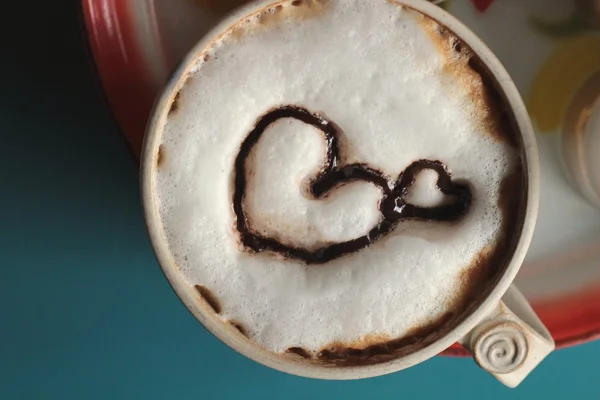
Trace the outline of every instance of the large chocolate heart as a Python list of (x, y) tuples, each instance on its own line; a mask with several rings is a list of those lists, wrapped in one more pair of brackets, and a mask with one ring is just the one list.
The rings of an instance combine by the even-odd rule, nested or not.
[[(406, 220), (440, 221), (456, 221), (467, 212), (471, 202), (471, 193), (468, 184), (453, 181), (445, 165), (440, 161), (422, 159), (414, 162), (401, 172), (394, 184), (390, 185), (390, 179), (384, 174), (364, 163), (357, 163), (342, 165), (340, 154), (340, 140), (342, 133), (336, 124), (320, 115), (298, 106), (286, 105), (271, 110), (262, 115), (242, 143), (235, 161), (235, 174), (233, 196), (233, 208), (236, 218), (236, 227), (242, 244), (246, 250), (253, 253), (270, 252), (277, 253), (286, 258), (301, 260), (309, 264), (321, 264), (365, 248), (392, 232), (399, 222)], [(246, 174), (247, 170), (246, 161), (268, 126), (283, 118), (292, 118), (312, 126), (321, 132), (327, 146), (326, 158), (320, 172), (310, 181), (309, 188), (311, 194), (316, 200), (321, 199), (342, 184), (354, 181), (370, 182), (381, 190), (382, 196), (378, 207), (381, 214), (381, 220), (365, 235), (346, 241), (330, 244), (311, 250), (284, 244), (272, 237), (261, 235), (251, 228), (244, 204), (247, 182)], [(433, 207), (423, 207), (408, 203), (405, 199), (419, 172), (429, 169), (438, 173), (437, 187), (449, 200), (440, 205)]]

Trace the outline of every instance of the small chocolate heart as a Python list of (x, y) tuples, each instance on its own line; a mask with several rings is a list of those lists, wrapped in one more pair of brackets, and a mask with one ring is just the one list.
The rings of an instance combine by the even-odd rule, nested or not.
[[(403, 171), (392, 186), (389, 177), (364, 163), (357, 163), (342, 165), (340, 154), (340, 139), (343, 133), (333, 122), (320, 115), (298, 106), (286, 105), (271, 110), (260, 116), (254, 127), (243, 141), (235, 161), (235, 177), (232, 203), (236, 219), (236, 226), (242, 246), (251, 253), (274, 252), (286, 258), (301, 260), (308, 264), (321, 264), (365, 248), (392, 232), (399, 222), (410, 219), (428, 221), (456, 221), (467, 212), (471, 202), (471, 193), (468, 184), (453, 181), (445, 165), (439, 161), (422, 159), (414, 162)], [(261, 235), (252, 229), (244, 205), (247, 182), (246, 171), (246, 161), (268, 126), (283, 118), (295, 119), (312, 126), (321, 132), (326, 144), (326, 157), (320, 172), (312, 179), (309, 185), (310, 194), (316, 199), (321, 199), (344, 183), (363, 181), (373, 184), (381, 190), (382, 196), (378, 207), (382, 217), (377, 225), (366, 234), (347, 241), (330, 244), (311, 250), (284, 244), (272, 237)], [(425, 170), (434, 170), (438, 175), (436, 186), (445, 195), (445, 201), (440, 205), (432, 207), (425, 207), (409, 203), (405, 200), (418, 174)]]

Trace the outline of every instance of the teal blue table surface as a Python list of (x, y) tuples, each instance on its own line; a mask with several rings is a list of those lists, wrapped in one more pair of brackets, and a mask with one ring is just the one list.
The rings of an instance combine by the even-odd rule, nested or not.
[(483, 399), (563, 399), (600, 398), (600, 342), (554, 352), (518, 389), (507, 389), (477, 367), (472, 360), (438, 357), (400, 373), (359, 381), (325, 381), (305, 379), (270, 370), (239, 355), (212, 336), (187, 312), (167, 283), (154, 258), (146, 233), (141, 211), (136, 165), (99, 93), (84, 48), (75, 10), (70, 2), (37, 2), (25, 2), (12, 18), (27, 15), (25, 32), (7, 38), (0, 57), (1, 88), (0, 125), (0, 386), (0, 399), (159, 399), (246, 398), (269, 399), (472, 398)]

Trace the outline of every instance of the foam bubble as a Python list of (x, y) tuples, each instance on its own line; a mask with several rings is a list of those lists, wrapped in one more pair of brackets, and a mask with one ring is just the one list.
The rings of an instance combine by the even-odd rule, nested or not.
[[(180, 93), (177, 110), (168, 117), (159, 141), (165, 156), (157, 169), (155, 188), (164, 234), (173, 258), (190, 284), (206, 286), (219, 301), (221, 318), (238, 322), (250, 338), (271, 351), (283, 352), (296, 346), (314, 354), (330, 343), (370, 343), (365, 337), (397, 338), (445, 314), (455, 303), (463, 274), (477, 255), (497, 242), (503, 221), (498, 202), (500, 184), (518, 162), (514, 149), (498, 138), (496, 125), (489, 123), (479, 79), (467, 67), (464, 55), (448, 57), (453, 39), (432, 34), (435, 23), (389, 1), (337, 0), (328, 1), (304, 0), (309, 9), (286, 2), (259, 18), (250, 18), (205, 49), (211, 57), (200, 58)], [(443, 161), (455, 178), (469, 182), (474, 200), (467, 215), (457, 224), (441, 224), (412, 221), (400, 224), (392, 235), (370, 247), (322, 265), (310, 266), (265, 254), (251, 255), (239, 249), (231, 207), (233, 164), (241, 144), (260, 115), (283, 104), (295, 104), (326, 115), (344, 131), (346, 162), (363, 162), (394, 178), (415, 160), (427, 159)], [(377, 206), (382, 194), (374, 185), (354, 182), (336, 190), (325, 200), (316, 201), (303, 191), (306, 182), (321, 166), (326, 145), (318, 131), (297, 121), (281, 120), (269, 127), (249, 160), (251, 173), (246, 201), (255, 229), (275, 234), (283, 241), (310, 247), (363, 235), (380, 219)], [(445, 201), (435, 186), (436, 174), (424, 170), (406, 198), (412, 203), (428, 207)]]

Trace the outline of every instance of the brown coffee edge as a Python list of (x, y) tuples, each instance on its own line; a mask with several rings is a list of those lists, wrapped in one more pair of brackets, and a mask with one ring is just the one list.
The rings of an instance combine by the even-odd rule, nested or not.
[(170, 116), (176, 112), (179, 108), (180, 99), (181, 95), (181, 91), (177, 91), (177, 92), (174, 97), (169, 108), (167, 115)]
[(506, 142), (512, 147), (517, 149), (521, 146), (519, 134), (520, 130), (514, 122), (514, 117), (506, 96), (503, 92), (499, 83), (493, 78), (489, 69), (479, 57), (473, 56), (469, 58), (469, 67), (481, 77), (484, 87), (484, 101), (487, 107), (488, 114), (485, 118), (485, 123), (491, 130), (489, 131), (495, 139)]
[(234, 328), (243, 336), (249, 339), (249, 334), (246, 328), (240, 323), (234, 320), (229, 320), (228, 323)]
[[(498, 207), (501, 213), (501, 220), (500, 235), (494, 246), (487, 247), (481, 250), (473, 259), (470, 266), (463, 271), (459, 279), (461, 289), (465, 294), (455, 306), (461, 307), (467, 303), (477, 303), (479, 298), (485, 298), (497, 283), (510, 259), (519, 241), (524, 219), (524, 207), (526, 200), (526, 189), (522, 165), (518, 164), (515, 170), (503, 179), (500, 185), (498, 200)], [(487, 289), (482, 295), (477, 293), (483, 288)]]
[(156, 167), (158, 168), (162, 166), (164, 164), (165, 160), (165, 149), (163, 144), (159, 145), (158, 150), (156, 156)]
[(506, 142), (513, 147), (518, 147), (518, 132), (506, 123), (506, 114), (510, 112), (510, 107), (501, 87), (487, 66), (470, 46), (449, 28), (432, 17), (425, 15), (419, 11), (401, 4), (394, 0), (387, 0), (392, 3), (407, 9), (421, 16), (421, 23), (433, 44), (444, 57), (444, 72), (452, 76), (453, 80), (462, 82), (467, 91), (467, 95), (475, 106), (474, 117), (483, 132), (495, 140)]
[[(287, 0), (285, 1), (278, 1), (266, 6), (259, 10), (241, 19), (230, 27), (223, 35), (230, 35), (231, 38), (240, 39), (250, 32), (257, 32), (280, 22), (284, 19), (292, 19), (296, 22), (301, 22), (315, 17), (319, 15), (327, 8), (328, 0)], [(254, 20), (256, 24), (248, 24)]]
[(224, 15), (229, 12), (247, 3), (249, 0), (190, 0), (204, 10), (215, 13), (219, 15)]
[(220, 302), (217, 297), (213, 294), (211, 290), (204, 286), (200, 285), (195, 285), (195, 290), (199, 293), (200, 297), (209, 308), (216, 314), (220, 314), (222, 309)]
[(291, 347), (286, 350), (285, 353), (289, 355), (291, 354), (297, 356), (298, 356), (303, 359), (308, 359), (312, 358), (312, 354), (306, 350), (300, 347)]

